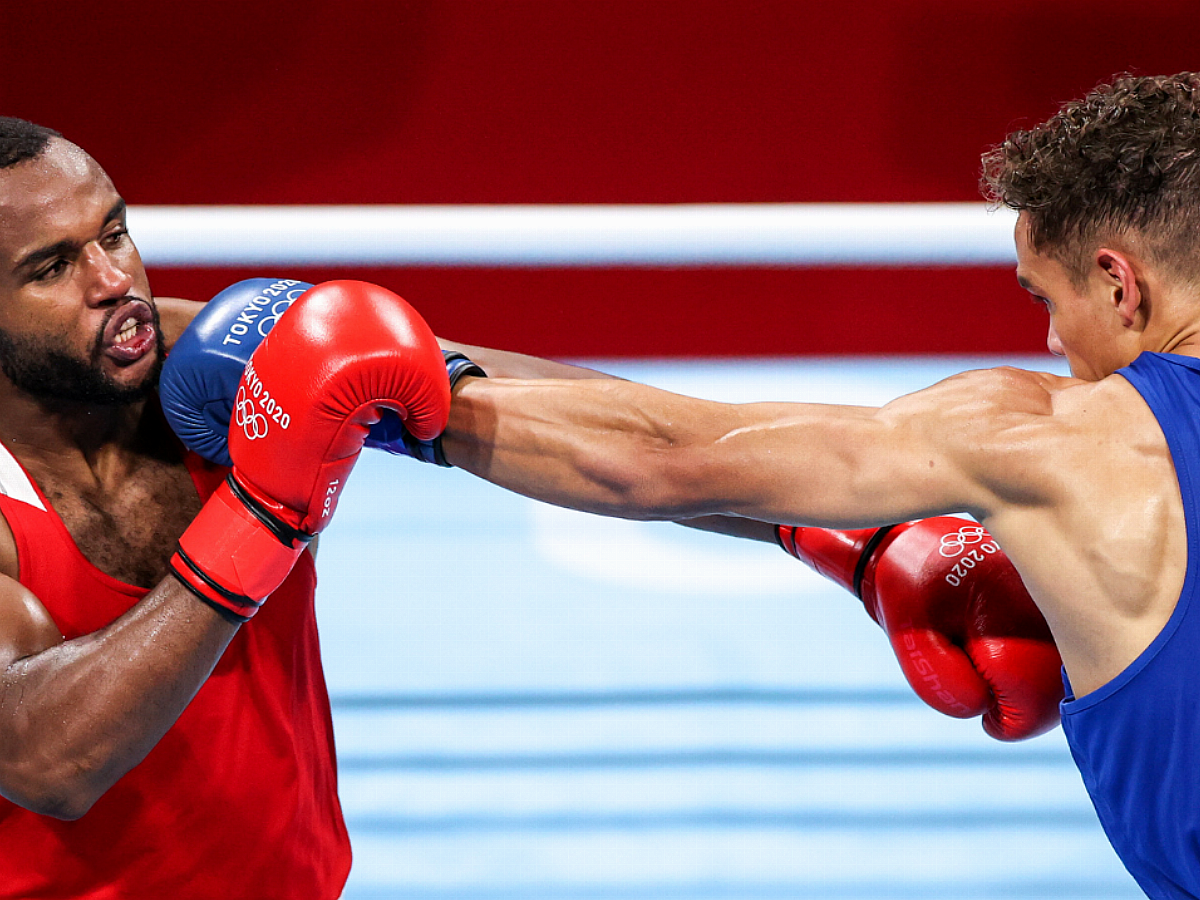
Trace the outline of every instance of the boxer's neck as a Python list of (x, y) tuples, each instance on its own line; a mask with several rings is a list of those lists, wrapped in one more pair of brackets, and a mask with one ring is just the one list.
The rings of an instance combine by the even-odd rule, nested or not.
[(121, 468), (134, 458), (167, 452), (171, 444), (165, 425), (154, 401), (141, 400), (118, 406), (108, 406), (50, 401), (32, 397), (5, 384), (0, 386), (0, 439), (21, 463), (32, 470), (58, 470), (61, 477), (77, 466), (97, 471), (113, 466)]
[(149, 587), (164, 577), (171, 547), (200, 508), (200, 499), (183, 459), (183, 448), (170, 432), (155, 400), (141, 401), (119, 408), (45, 409), (29, 397), (25, 404), (0, 404), (0, 439), (26, 470), (56, 512), (84, 556), (104, 573), (130, 584)]

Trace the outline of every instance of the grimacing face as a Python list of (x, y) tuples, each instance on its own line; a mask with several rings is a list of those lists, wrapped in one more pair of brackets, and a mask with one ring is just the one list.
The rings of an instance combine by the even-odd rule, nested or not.
[[(39, 400), (105, 406), (121, 406), (144, 399), (153, 394), (161, 372), (164, 355), (159, 334), (153, 356), (154, 363), (146, 377), (135, 383), (123, 383), (109, 375), (100, 362), (103, 333), (98, 334), (93, 350), (87, 359), (82, 359), (63, 349), (62, 342), (53, 335), (35, 336), (11, 333), (0, 329), (0, 371), (20, 390)], [(158, 333), (158, 318), (156, 310), (152, 321), (154, 330)]]
[(102, 169), (83, 150), (64, 140), (54, 138), (40, 156), (0, 171), (0, 371), (17, 389), (40, 400), (117, 406), (141, 399), (153, 392), (164, 355), (158, 318), (142, 261), (126, 229), (125, 204)]

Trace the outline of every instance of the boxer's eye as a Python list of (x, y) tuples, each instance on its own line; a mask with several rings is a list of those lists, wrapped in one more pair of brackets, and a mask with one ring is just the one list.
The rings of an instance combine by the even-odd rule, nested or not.
[(38, 281), (46, 281), (51, 279), (65, 270), (68, 265), (66, 260), (60, 259), (54, 261), (34, 274), (33, 280)]

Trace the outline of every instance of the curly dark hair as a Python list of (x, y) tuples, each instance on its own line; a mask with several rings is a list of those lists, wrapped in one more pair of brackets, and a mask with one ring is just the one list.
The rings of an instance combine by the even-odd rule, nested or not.
[(52, 129), (17, 118), (0, 116), (0, 169), (8, 168), (23, 161), (39, 157), (51, 139), (61, 137), (60, 133)]
[(1049, 120), (1028, 130), (1016, 131), (983, 155), (982, 191), (990, 201), (1025, 213), (1031, 247), (1060, 261), (1077, 285), (1084, 280), (1091, 252), (1099, 242), (1116, 239), (1132, 241), (1149, 260), (1188, 280), (1200, 280), (1200, 72), (1186, 72), (1174, 75), (1155, 77), (1122, 74), (1094, 89), (1082, 99), (1067, 103)]

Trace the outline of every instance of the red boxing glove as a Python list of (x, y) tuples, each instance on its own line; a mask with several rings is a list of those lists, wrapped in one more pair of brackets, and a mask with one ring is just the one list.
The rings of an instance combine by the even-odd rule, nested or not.
[(783, 549), (860, 597), (869, 615), (885, 630), (908, 683), (927, 704), (948, 715), (965, 719), (982, 714), (984, 731), (998, 740), (1015, 741), (1042, 734), (1057, 725), (1063, 690), (1060, 658), (1048, 627), (1007, 556), (981, 525), (960, 518), (937, 517), (884, 528), (838, 531), (817, 528), (778, 526), (777, 533)]
[(442, 351), (428, 326), (404, 300), (384, 289), (364, 282), (342, 281), (319, 284), (298, 298), (254, 352), (239, 384), (228, 441), (234, 470), (180, 539), (179, 549), (170, 562), (175, 573), (195, 594), (229, 618), (246, 621), (286, 576), (309, 540), (329, 523), (342, 489), (371, 427), (387, 409), (396, 412), (416, 439), (431, 440), (442, 432), (449, 416), (449, 383)]

